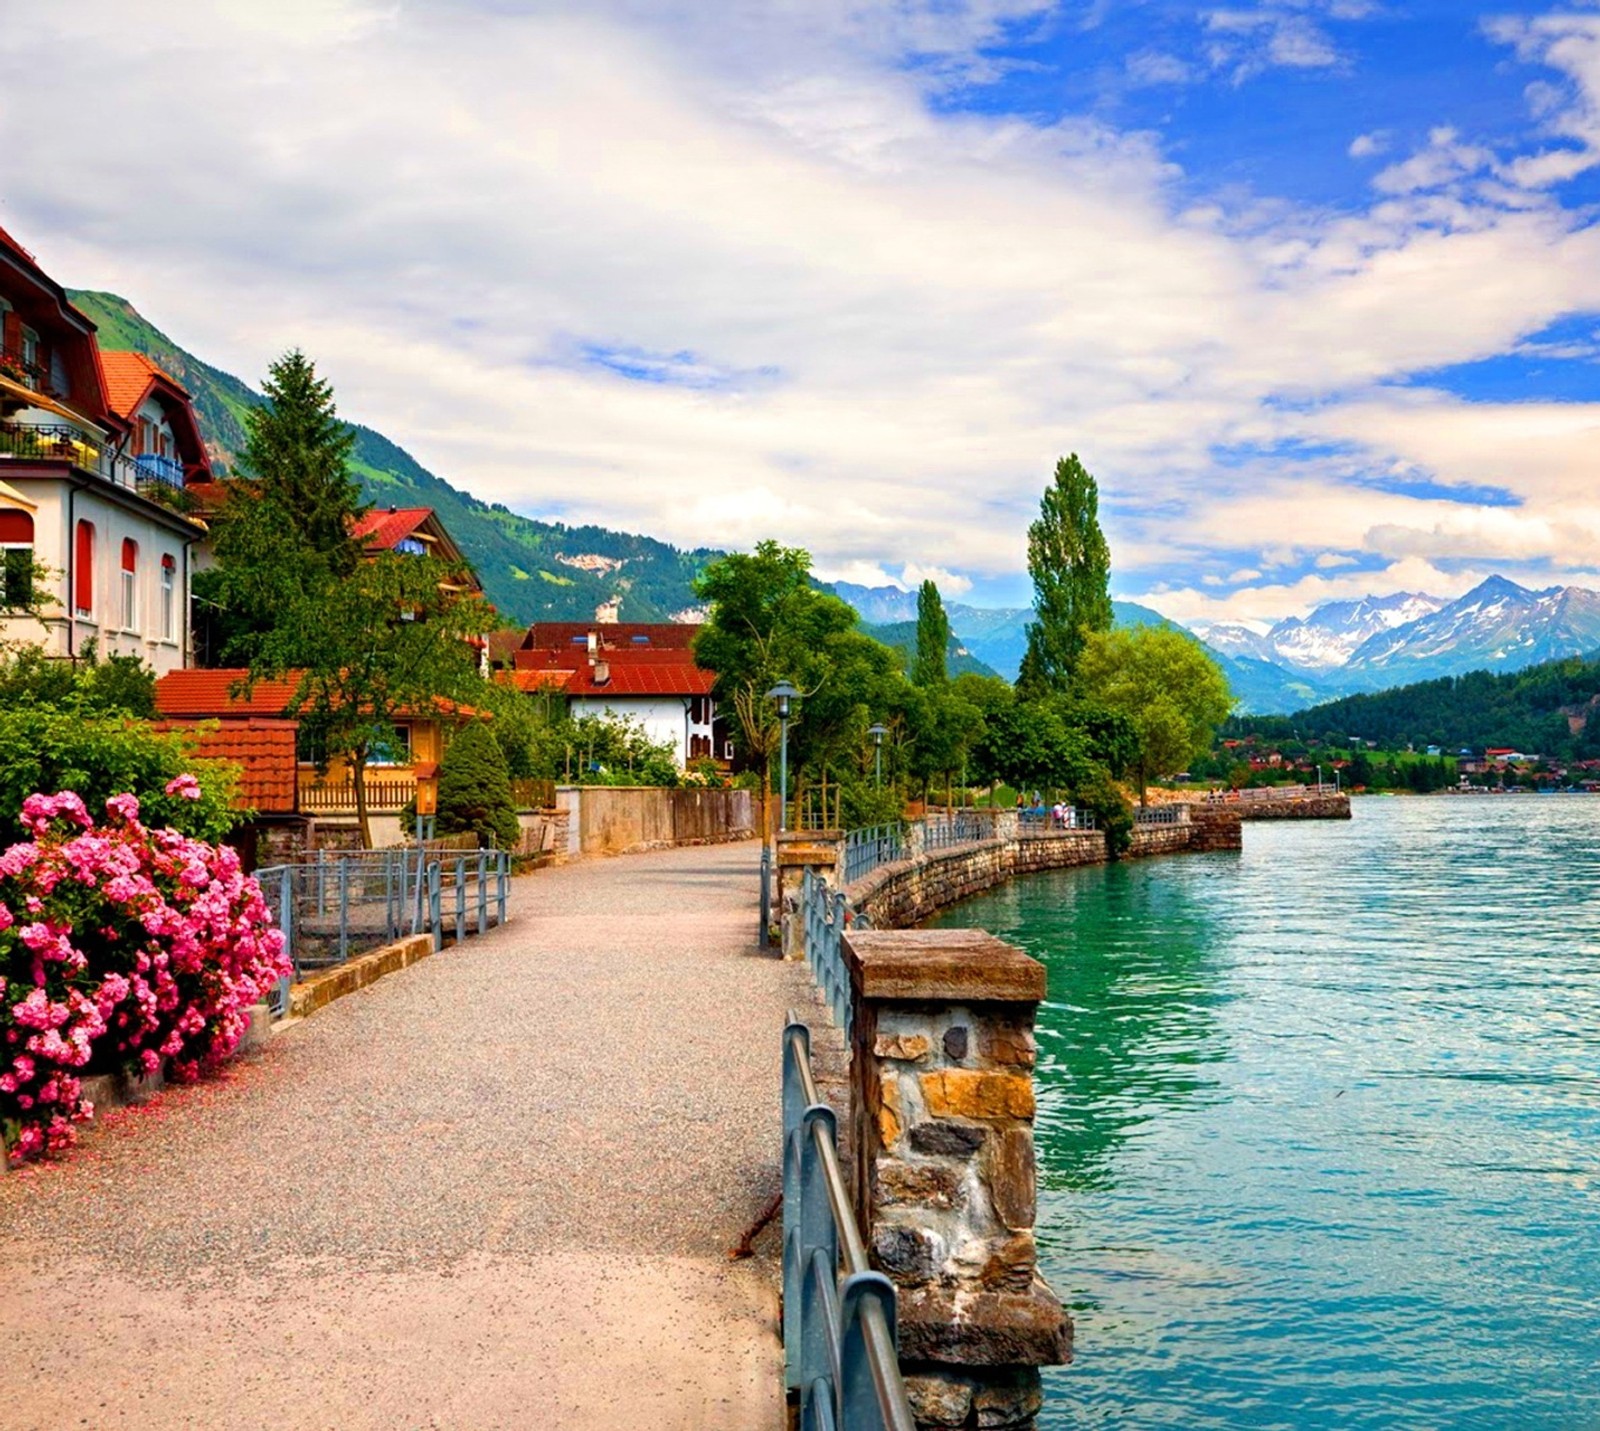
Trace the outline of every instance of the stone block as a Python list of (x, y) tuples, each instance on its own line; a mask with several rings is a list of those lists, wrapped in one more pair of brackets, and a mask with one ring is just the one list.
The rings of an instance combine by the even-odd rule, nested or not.
[(1072, 1330), (1070, 1321), (1057, 1298), (1037, 1276), (1026, 1292), (976, 1291), (969, 1287), (917, 1286), (902, 1289), (897, 1305), (901, 1360), (963, 1366), (1038, 1366), (1063, 1364), (1071, 1359)]
[(1037, 1246), (1035, 1237), (1031, 1230), (1014, 1233), (1010, 1236), (993, 1240), (988, 1246), (977, 1278), (985, 1289), (1012, 1292), (1026, 1292), (1033, 1282), (1037, 1266)]
[(1008, 1118), (1032, 1118), (1036, 1109), (1031, 1077), (1021, 1074), (960, 1069), (943, 1069), (919, 1075), (922, 1092), (929, 1113), (935, 1117), (954, 1117), (989, 1120)]
[(1041, 1379), (1037, 1369), (1023, 1368), (1011, 1374), (988, 1381), (974, 1388), (972, 1401), (977, 1427), (982, 1428), (999, 1428), (1031, 1427), (1043, 1404)]
[(931, 1281), (937, 1273), (944, 1256), (943, 1244), (936, 1234), (927, 1228), (880, 1221), (873, 1230), (872, 1247), (873, 1262), (900, 1286)]
[(1035, 1066), (1037, 1045), (1032, 1029), (1025, 1024), (1009, 1021), (990, 1021), (980, 1023), (978, 1030), (978, 1042), (980, 1057), (986, 1062), (1000, 1066), (1030, 1069)]
[(887, 1150), (893, 1149), (899, 1142), (902, 1128), (902, 1104), (898, 1078), (894, 1073), (886, 1071), (881, 1074), (879, 1082), (878, 1127), (880, 1145)]
[(957, 1431), (968, 1426), (974, 1403), (974, 1387), (971, 1380), (956, 1373), (932, 1369), (920, 1369), (905, 1376), (904, 1381), (908, 1400), (919, 1427), (932, 1431)]
[(854, 931), (843, 936), (844, 949), (857, 993), (865, 999), (946, 1002), (991, 1001), (1037, 1003), (1045, 996), (1046, 980), (1044, 965), (983, 930), (930, 930)]
[(964, 1025), (955, 1025), (944, 1032), (942, 1045), (945, 1056), (953, 1062), (959, 1063), (967, 1058), (969, 1049), (969, 1028)]
[(912, 1205), (943, 1210), (951, 1209), (962, 1203), (962, 1170), (947, 1163), (926, 1164), (906, 1162), (896, 1158), (878, 1158), (875, 1165), (876, 1204), (880, 1206)]
[(892, 1035), (880, 1033), (875, 1040), (873, 1049), (875, 1057), (907, 1061), (916, 1061), (924, 1058), (932, 1047), (931, 1038), (920, 1034), (906, 1034)]
[(969, 1158), (981, 1147), (989, 1131), (981, 1126), (939, 1120), (919, 1123), (912, 1128), (909, 1135), (909, 1143), (913, 1150), (925, 1154)]
[(1014, 1230), (1033, 1228), (1036, 1216), (1036, 1160), (1032, 1130), (1025, 1126), (1011, 1126), (996, 1130), (989, 1144), (984, 1161), (984, 1175), (996, 1216), (1003, 1225)]

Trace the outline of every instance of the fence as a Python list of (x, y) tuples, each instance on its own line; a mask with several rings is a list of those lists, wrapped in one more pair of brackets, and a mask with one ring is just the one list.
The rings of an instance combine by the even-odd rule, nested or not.
[(1025, 809), (1018, 810), (1018, 837), (1023, 838), (1034, 838), (1058, 834), (1064, 831), (1092, 831), (1096, 829), (1096, 819), (1092, 812), (1073, 807), (1064, 807), (1059, 821), (1050, 809), (1031, 810)]
[(851, 831), (846, 835), (844, 845), (844, 883), (851, 884), (882, 865), (900, 860), (905, 857), (905, 827), (897, 822)]
[[(438, 949), (448, 928), (457, 941), (505, 920), (509, 878), (509, 855), (502, 851), (453, 852), (422, 846), (351, 852), (321, 851), (308, 861), (259, 869), (255, 874), (285, 938), (295, 980), (409, 935), (430, 932)], [(289, 980), (283, 980), (269, 1001), (275, 1014), (287, 1012)]]
[(1139, 828), (1188, 824), (1190, 819), (1187, 803), (1175, 802), (1167, 804), (1140, 808), (1135, 812), (1135, 824)]
[[(354, 784), (352, 780), (326, 782), (304, 777), (299, 786), (299, 809), (307, 813), (353, 812), (356, 808)], [(392, 814), (414, 800), (417, 792), (415, 778), (385, 779), (367, 778), (364, 783), (368, 811)]]
[(936, 814), (930, 813), (923, 821), (923, 848), (931, 851), (983, 840), (992, 837), (994, 827), (990, 821), (972, 811), (948, 811)]
[(843, 959), (841, 939), (846, 920), (846, 895), (830, 888), (825, 880), (807, 868), (802, 878), (801, 907), (805, 955), (812, 968), (817, 983), (829, 1003), (836, 1025), (849, 1040), (853, 1029), (850, 977)]
[(783, 1036), (783, 1322), (786, 1386), (798, 1394), (800, 1431), (916, 1431), (898, 1364), (895, 1285), (883, 1274), (870, 1269), (838, 1159), (836, 1115), (819, 1097), (811, 1069), (809, 1029), (791, 1012)]
[(510, 781), (513, 802), (519, 810), (552, 810), (556, 803), (555, 784), (554, 780), (534, 778), (517, 778)]

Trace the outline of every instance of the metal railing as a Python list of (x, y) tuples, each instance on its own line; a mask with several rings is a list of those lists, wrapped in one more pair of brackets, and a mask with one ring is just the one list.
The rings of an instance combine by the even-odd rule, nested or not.
[(969, 811), (952, 811), (928, 815), (923, 822), (923, 849), (930, 851), (981, 841), (990, 838), (993, 832), (992, 823), (976, 813)]
[(67, 461), (80, 469), (106, 478), (121, 486), (136, 490), (141, 480), (141, 475), (135, 463), (109, 445), (95, 440), (78, 428), (67, 424), (14, 424), (0, 424), (0, 459), (42, 459)]
[(1075, 807), (1064, 807), (1062, 817), (1058, 821), (1051, 809), (1032, 810), (1024, 808), (1018, 810), (1018, 834), (1020, 838), (1035, 838), (1073, 832), (1093, 832), (1097, 827), (1094, 813)]
[(887, 1276), (870, 1268), (839, 1163), (835, 1113), (819, 1096), (811, 1069), (809, 1028), (791, 1012), (783, 1035), (783, 1322), (786, 1388), (798, 1394), (800, 1431), (916, 1431), (900, 1371), (896, 1341), (896, 1292)]
[(885, 864), (896, 862), (905, 857), (905, 827), (897, 822), (850, 831), (846, 834), (843, 853), (844, 883), (851, 884)]
[[(284, 937), (295, 981), (412, 934), (430, 933), (436, 950), (449, 932), (458, 941), (505, 921), (509, 887), (510, 864), (508, 852), (491, 850), (456, 853), (399, 845), (389, 849), (347, 852), (323, 850), (307, 861), (258, 869), (255, 875)], [(275, 1014), (287, 1012), (290, 980), (281, 981), (269, 1002)]]
[(802, 877), (801, 912), (805, 955), (812, 968), (816, 982), (830, 1006), (835, 1024), (849, 1039), (853, 1031), (851, 982), (842, 951), (842, 935), (846, 924), (847, 898), (842, 892), (831, 889), (825, 880), (807, 868)]
[(1187, 824), (1191, 821), (1187, 802), (1174, 802), (1167, 804), (1140, 808), (1135, 811), (1135, 823), (1137, 827), (1148, 827)]
[(185, 487), (184, 470), (182, 464), (171, 456), (155, 453), (143, 453), (134, 456), (133, 461), (138, 480), (142, 482), (153, 482), (180, 490)]

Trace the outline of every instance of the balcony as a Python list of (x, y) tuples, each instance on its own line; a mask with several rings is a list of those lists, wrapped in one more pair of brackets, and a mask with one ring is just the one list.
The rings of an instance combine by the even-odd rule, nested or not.
[(24, 357), (20, 350), (13, 348), (0, 348), (0, 377), (31, 391), (52, 396), (49, 372), (41, 365)]
[(182, 490), (185, 486), (183, 465), (172, 457), (155, 453), (142, 453), (133, 459), (138, 484), (142, 487), (151, 484), (158, 484), (176, 490)]
[[(0, 423), (0, 465), (9, 460), (62, 461), (129, 489), (136, 489), (152, 480), (130, 459), (116, 452), (110, 445), (89, 436), (80, 428), (65, 424)], [(181, 467), (176, 485), (182, 487)]]

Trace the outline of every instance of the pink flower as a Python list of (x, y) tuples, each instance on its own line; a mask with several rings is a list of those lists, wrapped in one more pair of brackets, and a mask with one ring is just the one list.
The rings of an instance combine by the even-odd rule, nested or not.
[[(134, 823), (139, 819), (140, 807), (137, 799), (131, 792), (111, 796), (106, 803), (108, 813), (127, 823)], [(172, 793), (172, 788), (170, 784), (167, 788), (167, 793)]]
[(171, 780), (165, 788), (165, 793), (170, 796), (179, 796), (188, 800), (198, 800), (201, 796), (201, 790), (197, 780), (192, 774), (184, 773)]

